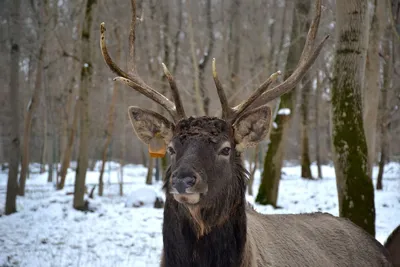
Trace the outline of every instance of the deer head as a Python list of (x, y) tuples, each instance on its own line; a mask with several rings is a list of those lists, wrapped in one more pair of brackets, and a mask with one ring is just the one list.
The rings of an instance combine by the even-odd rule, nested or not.
[[(221, 201), (221, 194), (228, 196), (238, 195), (234, 192), (246, 186), (243, 178), (238, 179), (238, 172), (244, 172), (240, 158), (241, 152), (248, 147), (253, 146), (264, 139), (267, 134), (271, 118), (271, 110), (266, 104), (270, 101), (292, 90), (300, 81), (317, 57), (327, 37), (319, 44), (315, 46), (315, 40), (321, 13), (321, 5), (319, 0), (316, 4), (316, 14), (311, 24), (303, 51), (297, 69), (284, 81), (270, 89), (279, 75), (279, 71), (273, 74), (253, 92), (249, 98), (235, 107), (229, 107), (225, 93), (217, 74), (215, 58), (212, 67), (214, 80), (222, 108), (222, 118), (212, 117), (186, 118), (176, 83), (167, 68), (163, 63), (163, 70), (169, 82), (173, 98), (173, 102), (143, 82), (136, 72), (129, 74), (123, 71), (112, 61), (107, 50), (105, 39), (105, 27), (103, 22), (101, 26), (101, 36), (100, 43), (103, 56), (105, 61), (112, 71), (118, 75), (114, 80), (125, 84), (158, 103), (171, 115), (173, 121), (153, 111), (134, 106), (129, 108), (129, 116), (133, 127), (139, 139), (146, 144), (150, 144), (155, 140), (162, 140), (171, 158), (171, 164), (167, 172), (166, 190), (178, 202), (190, 205), (211, 205), (217, 201)], [(133, 21), (130, 40), (134, 40), (134, 30), (135, 26)], [(257, 108), (253, 105), (256, 100), (265, 104)], [(133, 2), (133, 18), (135, 18), (136, 6)]]

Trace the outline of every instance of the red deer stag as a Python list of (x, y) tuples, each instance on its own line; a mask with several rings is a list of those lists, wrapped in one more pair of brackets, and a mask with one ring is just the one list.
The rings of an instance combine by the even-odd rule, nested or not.
[[(186, 117), (176, 84), (172, 76), (163, 63), (163, 69), (171, 88), (173, 102), (142, 81), (135, 69), (135, 64), (131, 62), (132, 71), (128, 74), (122, 70), (112, 61), (107, 50), (105, 38), (105, 25), (101, 24), (101, 50), (106, 63), (118, 77), (114, 79), (127, 85), (156, 102), (168, 111), (172, 118), (173, 122), (158, 113), (134, 106), (129, 108), (129, 114), (132, 125), (139, 139), (149, 145), (155, 140), (163, 140), (171, 159), (171, 164), (167, 170), (165, 183), (166, 197), (163, 226), (163, 249), (161, 265), (170, 267), (209, 266), (319, 266), (391, 266), (384, 248), (373, 238), (348, 220), (321, 213), (294, 215), (263, 215), (258, 213), (247, 204), (245, 197), (246, 181), (248, 173), (242, 164), (241, 153), (244, 149), (261, 141), (266, 136), (271, 120), (271, 109), (265, 105), (254, 107), (254, 100), (266, 103), (292, 90), (315, 61), (326, 38), (316, 46), (315, 41), (321, 13), (321, 2), (316, 0), (316, 14), (312, 21), (298, 67), (293, 74), (280, 84), (270, 89), (280, 72), (272, 74), (246, 101), (233, 108), (229, 107), (213, 61), (213, 75), (222, 108), (222, 118), (210, 117)], [(130, 55), (133, 62), (135, 32), (136, 10), (135, 0), (131, 0), (132, 4), (132, 17), (130, 37)]]

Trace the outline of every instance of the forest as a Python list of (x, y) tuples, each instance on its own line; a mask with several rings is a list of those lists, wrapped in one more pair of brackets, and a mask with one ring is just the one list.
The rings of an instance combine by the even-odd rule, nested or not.
[[(167, 192), (162, 189), (173, 157), (155, 155), (139, 136), (128, 110), (132, 106), (149, 109), (172, 121), (172, 115), (137, 87), (150, 87), (170, 99), (176, 100), (171, 79), (173, 75), (186, 116), (224, 116), (219, 86), (225, 90), (227, 105), (236, 107), (271, 79), (272, 87), (297, 76), (297, 69), (310, 54), (309, 28), (315, 24), (318, 8), (314, 0), (198, 0), (148, 0), (2, 0), (0, 4), (0, 202), (0, 266), (158, 266), (163, 246), (162, 225)], [(245, 198), (259, 212), (265, 214), (292, 214), (322, 212), (349, 219), (383, 244), (400, 222), (400, 0), (322, 0), (315, 40), (322, 48), (290, 91), (271, 100), (264, 92), (254, 103), (254, 107), (266, 104), (272, 112), (266, 136), (241, 154), (248, 175)], [(114, 73), (107, 55), (111, 57), (120, 72), (138, 80), (130, 84)]]

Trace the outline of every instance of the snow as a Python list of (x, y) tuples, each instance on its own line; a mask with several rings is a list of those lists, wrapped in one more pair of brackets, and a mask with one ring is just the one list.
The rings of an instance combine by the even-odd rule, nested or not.
[[(161, 181), (147, 187), (144, 183), (147, 170), (143, 166), (129, 165), (124, 166), (124, 196), (118, 196), (119, 188), (120, 166), (115, 162), (107, 162), (104, 178), (104, 196), (90, 199), (90, 205), (96, 211), (85, 213), (72, 209), (73, 196), (67, 193), (73, 192), (74, 168), (68, 170), (65, 190), (55, 192), (53, 184), (47, 184), (47, 174), (39, 174), (40, 164), (30, 164), (31, 178), (27, 180), (26, 197), (18, 197), (17, 202), (18, 213), (0, 217), (0, 266), (139, 266), (158, 266), (162, 247), (162, 225), (163, 209), (155, 209), (149, 204), (157, 196), (163, 195)], [(328, 165), (322, 166), (323, 179), (314, 181), (300, 179), (300, 166), (284, 166), (280, 186), (278, 203), (282, 208), (276, 210), (269, 206), (254, 205), (258, 211), (264, 213), (298, 213), (322, 211), (338, 215), (338, 211), (335, 175), (333, 167)], [(393, 229), (400, 223), (400, 163), (389, 163), (385, 169), (382, 191), (375, 191), (377, 240), (384, 242)], [(0, 214), (3, 214), (7, 179), (7, 172), (0, 172)], [(96, 164), (95, 170), (87, 173), (87, 184), (89, 191), (98, 181), (100, 164)], [(254, 188), (256, 192), (260, 183), (260, 171), (256, 170)], [(147, 203), (139, 208), (132, 208), (126, 204), (138, 202), (139, 200)], [(312, 166), (312, 171), (315, 177), (317, 173), (316, 166)], [(254, 197), (246, 196), (249, 202), (254, 203)], [(376, 167), (373, 175), (377, 175)]]
[(157, 197), (163, 198), (156, 189), (152, 186), (146, 186), (148, 187), (143, 187), (133, 191), (128, 197), (125, 203), (126, 207), (138, 207), (142, 206), (153, 207)]
[(278, 115), (289, 115), (291, 114), (291, 110), (287, 108), (283, 108), (278, 110)]

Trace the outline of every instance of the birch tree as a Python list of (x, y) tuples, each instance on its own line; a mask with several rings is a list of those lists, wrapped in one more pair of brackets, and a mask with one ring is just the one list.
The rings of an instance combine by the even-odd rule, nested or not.
[(332, 92), (332, 133), (334, 161), (339, 201), (339, 213), (341, 217), (345, 217), (361, 227), (372, 235), (375, 235), (375, 218), (374, 191), (372, 181), (368, 171), (368, 153), (363, 124), (362, 101), (362, 89), (365, 76), (365, 67), (368, 43), (368, 15), (367, 10), (368, 0), (336, 0), (336, 32), (333, 71)]

